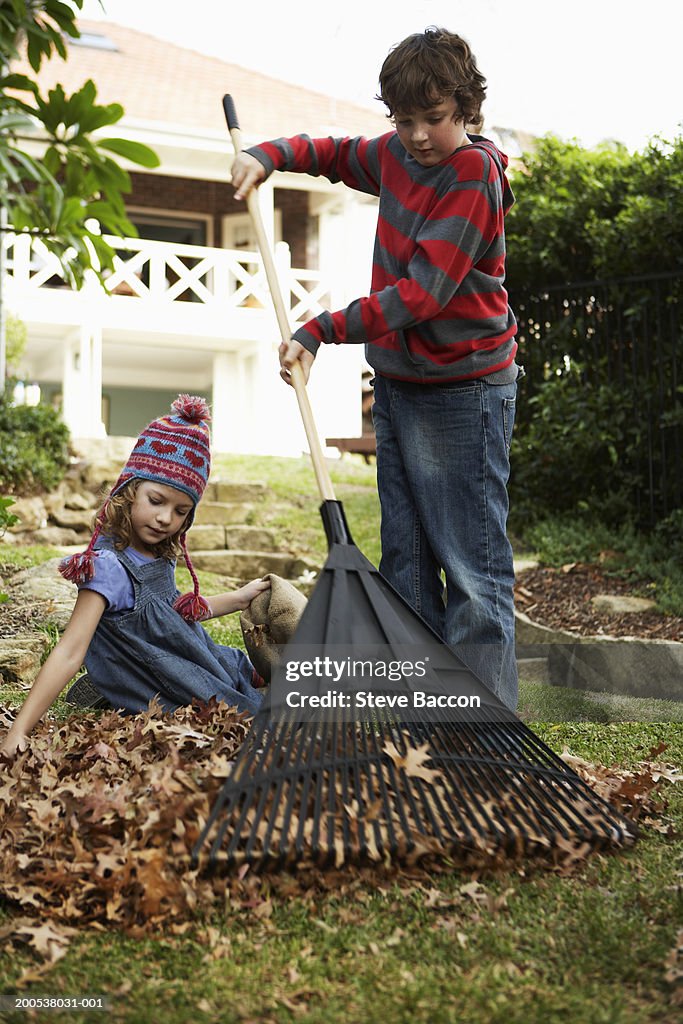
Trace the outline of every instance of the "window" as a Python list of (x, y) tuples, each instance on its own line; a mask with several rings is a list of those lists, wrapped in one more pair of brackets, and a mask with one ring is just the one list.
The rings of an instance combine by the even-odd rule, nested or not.
[(153, 213), (129, 212), (128, 216), (137, 229), (141, 238), (173, 243), (203, 246), (207, 245), (208, 231), (208, 221), (202, 218), (180, 217)]
[[(163, 213), (136, 211), (129, 211), (128, 216), (137, 229), (140, 238), (167, 244), (171, 250), (187, 245), (194, 246), (206, 246), (209, 233), (209, 218), (175, 216)], [(199, 258), (189, 254), (176, 251), (173, 258), (190, 270), (198, 264)], [(113, 290), (116, 295), (139, 295), (129, 281), (123, 281)], [(179, 301), (202, 302), (201, 298), (190, 284), (186, 291), (176, 297)], [(140, 271), (136, 271), (136, 275), (145, 286), (149, 287), (150, 276), (149, 263), (145, 263)], [(173, 269), (167, 265), (165, 273), (168, 287), (174, 286), (179, 279), (177, 268)], [(198, 281), (211, 291), (210, 269)], [(131, 258), (131, 252), (122, 249), (117, 255), (125, 261)]]

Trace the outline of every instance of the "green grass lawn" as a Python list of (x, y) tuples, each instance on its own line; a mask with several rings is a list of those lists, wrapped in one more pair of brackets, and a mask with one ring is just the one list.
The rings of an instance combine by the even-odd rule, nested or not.
[[(606, 1024), (651, 1024), (679, 1020), (665, 966), (683, 922), (681, 883), (683, 843), (647, 828), (633, 850), (620, 856), (594, 856), (571, 878), (541, 872), (476, 879), (466, 874), (446, 871), (427, 878), (400, 874), (373, 886), (351, 881), (343, 889), (290, 895), (274, 891), (264, 877), (260, 900), (245, 906), (233, 898), (210, 919), (190, 921), (186, 933), (133, 937), (111, 931), (87, 932), (75, 940), (64, 958), (21, 992), (36, 995), (104, 995), (111, 1001), (110, 1019), (171, 1024), (199, 1021), (349, 1022), (472, 1022)], [(578, 756), (633, 766), (660, 742), (668, 743), (665, 759), (683, 765), (683, 726), (679, 725), (566, 723), (534, 727), (558, 751), (567, 744)], [(0, 951), (2, 991), (10, 994), (23, 970), (36, 964), (29, 953)], [(671, 786), (668, 813), (682, 830), (683, 795)], [(75, 1016), (56, 1012), (36, 1019), (67, 1021)], [(77, 1020), (102, 1020), (104, 1015), (86, 1012)], [(0, 926), (11, 910), (0, 911)]]
[[(478, 877), (446, 869), (429, 877), (402, 872), (373, 884), (352, 880), (337, 888), (286, 891), (263, 878), (258, 900), (244, 901), (231, 895), (211, 918), (191, 918), (182, 934), (124, 935), (112, 929), (86, 930), (75, 938), (62, 960), (47, 968), (28, 950), (0, 946), (0, 988), (3, 993), (18, 993), (17, 982), (27, 969), (37, 973), (21, 990), (22, 996), (105, 996), (111, 1007), (106, 1013), (52, 1011), (36, 1014), (0, 1012), (0, 1020), (97, 1021), (107, 1019), (154, 1024), (185, 1024), (189, 1021), (368, 1024), (670, 1024), (681, 1019), (683, 1003), (665, 977), (683, 920), (683, 791), (665, 783), (674, 835), (647, 826), (632, 851), (614, 856), (593, 855), (570, 877), (541, 871)], [(524, 718), (549, 746), (607, 765), (634, 767), (662, 742), (668, 746), (659, 758), (683, 768), (683, 705), (566, 691), (522, 680), (519, 708)], [(214, 472), (225, 478), (268, 481), (274, 494), (259, 506), (254, 520), (273, 527), (282, 543), (323, 562), (327, 550), (309, 461), (219, 457)], [(376, 564), (379, 555), (374, 467), (348, 459), (333, 466), (332, 475), (358, 547)], [(210, 627), (219, 641), (242, 645), (236, 615)], [(0, 904), (0, 930), (15, 912), (10, 903)], [(223, 585), (204, 573), (201, 584), (207, 594)], [(22, 695), (6, 688), (0, 696), (12, 704)]]

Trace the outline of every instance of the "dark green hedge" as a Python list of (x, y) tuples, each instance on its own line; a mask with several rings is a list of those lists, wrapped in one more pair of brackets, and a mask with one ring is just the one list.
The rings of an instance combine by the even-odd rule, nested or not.
[(650, 529), (683, 506), (683, 184), (683, 137), (668, 143), (655, 139), (642, 153), (630, 154), (623, 146), (607, 145), (591, 151), (552, 137), (543, 138), (512, 182), (517, 199), (506, 224), (510, 302), (519, 321), (519, 359), (528, 374), (520, 384), (511, 481), (512, 517), (517, 524), (563, 514), (589, 516), (615, 526), (627, 520)]
[(6, 395), (0, 395), (0, 493), (29, 494), (53, 488), (61, 481), (69, 464), (69, 431), (58, 413), (50, 407), (40, 404), (34, 407), (24, 406), (13, 406)]

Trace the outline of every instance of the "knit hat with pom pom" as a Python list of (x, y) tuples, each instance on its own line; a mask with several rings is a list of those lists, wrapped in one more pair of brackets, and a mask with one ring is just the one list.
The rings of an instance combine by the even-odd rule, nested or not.
[(143, 430), (131, 454), (98, 517), (93, 535), (86, 551), (63, 560), (59, 571), (67, 579), (78, 584), (92, 579), (94, 572), (95, 547), (108, 501), (134, 479), (151, 481), (170, 486), (184, 492), (193, 501), (193, 508), (188, 516), (184, 530), (179, 539), (186, 565), (193, 581), (193, 591), (176, 599), (173, 607), (188, 621), (197, 621), (209, 615), (209, 606), (199, 593), (199, 584), (186, 545), (186, 534), (193, 520), (195, 508), (205, 489), (210, 469), (209, 409), (203, 398), (180, 394), (171, 407), (171, 414), (156, 419)]

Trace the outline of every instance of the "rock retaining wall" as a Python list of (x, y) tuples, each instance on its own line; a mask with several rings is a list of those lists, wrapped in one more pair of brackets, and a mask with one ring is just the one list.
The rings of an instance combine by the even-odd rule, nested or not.
[(683, 643), (665, 640), (649, 640), (632, 637), (618, 638), (603, 636), (582, 637), (572, 633), (551, 629), (534, 622), (522, 612), (516, 612), (516, 633), (518, 658), (527, 659), (547, 659), (546, 681), (556, 686), (648, 698), (683, 701)]

